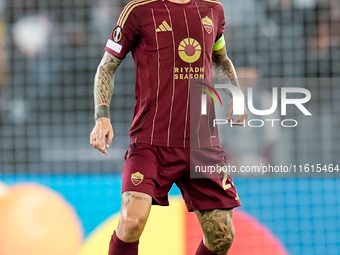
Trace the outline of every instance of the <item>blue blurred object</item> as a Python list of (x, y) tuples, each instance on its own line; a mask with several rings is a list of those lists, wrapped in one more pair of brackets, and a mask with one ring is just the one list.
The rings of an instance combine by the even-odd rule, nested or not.
[[(255, 217), (266, 226), (279, 238), (290, 254), (294, 255), (309, 254), (324, 254), (335, 255), (340, 254), (340, 179), (265, 179), (239, 179), (235, 181), (243, 205), (241, 209)], [(121, 174), (111, 175), (2, 175), (0, 180), (10, 185), (20, 182), (35, 182), (49, 187), (62, 194), (75, 208), (81, 218), (86, 235), (96, 228), (99, 224), (111, 215), (118, 212), (120, 208)], [(169, 195), (180, 195), (178, 188), (174, 186)]]

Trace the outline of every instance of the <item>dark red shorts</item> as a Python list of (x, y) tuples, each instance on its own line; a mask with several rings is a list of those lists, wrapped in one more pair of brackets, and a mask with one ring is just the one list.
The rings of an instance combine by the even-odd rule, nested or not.
[(168, 193), (175, 182), (179, 188), (189, 211), (196, 210), (227, 209), (233, 208), (241, 205), (234, 185), (231, 176), (222, 172), (219, 176), (214, 175), (212, 179), (207, 174), (206, 178), (191, 178), (190, 173), (190, 166), (200, 166), (204, 164), (226, 166), (226, 159), (224, 150), (219, 146), (200, 149), (172, 148), (156, 146), (140, 143), (134, 143), (129, 146), (125, 156), (125, 163), (123, 171), (122, 192), (131, 191), (135, 191), (149, 194), (153, 199), (153, 204), (164, 205), (169, 205), (168, 198)]

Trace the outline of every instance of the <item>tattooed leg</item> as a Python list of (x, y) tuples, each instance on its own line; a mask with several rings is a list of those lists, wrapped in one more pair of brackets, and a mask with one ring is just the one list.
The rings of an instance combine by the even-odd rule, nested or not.
[(151, 196), (143, 193), (130, 191), (132, 192), (124, 192), (122, 195), (122, 205), (119, 222), (116, 231), (117, 236), (124, 242), (132, 242), (137, 241), (140, 237), (145, 226), (148, 218), (151, 207), (152, 200)]
[(204, 235), (204, 243), (207, 248), (214, 253), (223, 255), (227, 254), (233, 242), (235, 235), (234, 228), (232, 222), (232, 217), (233, 211), (231, 210), (215, 209), (217, 210), (201, 211), (196, 211), (196, 214), (201, 225)]

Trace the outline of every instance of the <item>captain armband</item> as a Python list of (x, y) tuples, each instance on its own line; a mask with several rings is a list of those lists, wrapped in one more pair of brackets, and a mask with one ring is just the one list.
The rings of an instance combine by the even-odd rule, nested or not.
[(225, 39), (223, 34), (214, 44), (213, 49), (213, 51), (217, 51), (221, 49), (225, 46)]

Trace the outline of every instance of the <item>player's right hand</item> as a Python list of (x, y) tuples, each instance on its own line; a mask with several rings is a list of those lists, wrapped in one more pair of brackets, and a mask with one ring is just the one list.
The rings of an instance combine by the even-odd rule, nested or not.
[(90, 144), (95, 148), (102, 152), (103, 154), (107, 155), (107, 151), (106, 151), (109, 147), (111, 143), (114, 136), (114, 134), (110, 121), (110, 119), (106, 118), (101, 118), (96, 121), (96, 122), (94, 127), (90, 135)]

